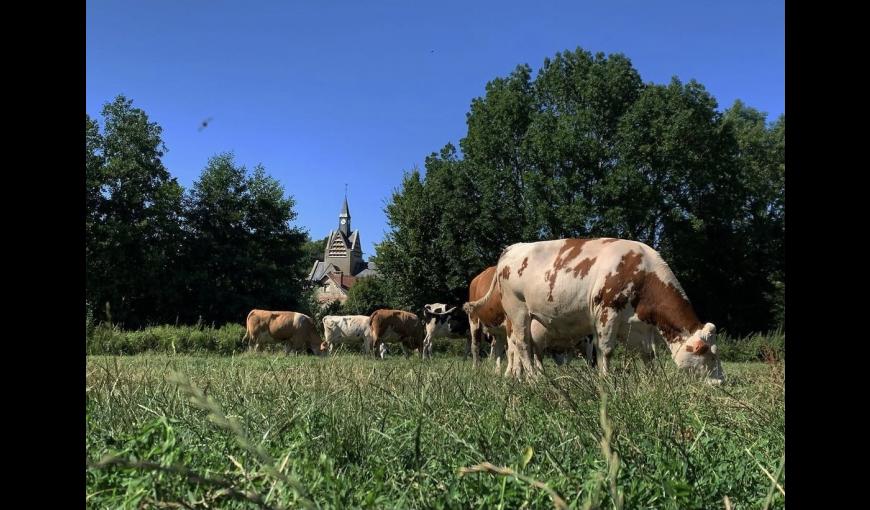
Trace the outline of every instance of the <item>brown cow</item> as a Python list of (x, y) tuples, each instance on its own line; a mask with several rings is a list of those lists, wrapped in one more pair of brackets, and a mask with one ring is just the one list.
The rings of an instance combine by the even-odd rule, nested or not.
[(385, 309), (380, 309), (371, 314), (370, 319), (372, 338), (372, 354), (385, 358), (386, 350), (385, 340), (399, 339), (406, 357), (410, 355), (409, 350), (418, 350), (423, 356), (423, 342), (425, 333), (423, 324), (415, 314), (401, 310)]
[(283, 342), (286, 354), (291, 350), (304, 352), (309, 349), (316, 355), (322, 355), (321, 340), (311, 317), (297, 312), (287, 311), (271, 311), (255, 309), (248, 314), (246, 322), (246, 332), (243, 339), (248, 341), (249, 347), (256, 351), (261, 341), (272, 342)]
[[(497, 367), (501, 367), (501, 361), (505, 354), (506, 336), (505, 327), (505, 315), (501, 305), (501, 296), (499, 290), (495, 289), (490, 299), (479, 308), (468, 314), (470, 330), (470, 345), (466, 349), (466, 358), (470, 349), (473, 359), (473, 366), (479, 366), (479, 346), (484, 337), (491, 337), (491, 356), (496, 359)], [(472, 280), (469, 286), (469, 302), (477, 301), (485, 296), (491, 285), (497, 266), (491, 266), (483, 271)]]

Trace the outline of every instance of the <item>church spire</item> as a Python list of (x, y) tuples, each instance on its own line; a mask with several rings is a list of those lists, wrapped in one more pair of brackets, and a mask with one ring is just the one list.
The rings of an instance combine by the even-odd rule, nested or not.
[(343, 204), (339, 217), (339, 230), (346, 236), (350, 236), (350, 216), (346, 193)]

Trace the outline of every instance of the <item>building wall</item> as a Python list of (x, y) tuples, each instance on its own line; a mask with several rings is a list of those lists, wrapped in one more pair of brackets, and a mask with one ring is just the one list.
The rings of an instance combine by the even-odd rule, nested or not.
[(316, 297), (317, 301), (323, 303), (337, 300), (343, 303), (347, 300), (347, 296), (343, 292), (331, 279), (327, 279), (326, 285), (320, 285), (316, 292)]
[(347, 250), (345, 256), (330, 256), (330, 248), (336, 238), (342, 236), (338, 231), (334, 231), (327, 244), (324, 255), (324, 262), (328, 264), (331, 263), (339, 267), (345, 274), (354, 275), (364, 269), (364, 263), (362, 258), (362, 254), (360, 250)]

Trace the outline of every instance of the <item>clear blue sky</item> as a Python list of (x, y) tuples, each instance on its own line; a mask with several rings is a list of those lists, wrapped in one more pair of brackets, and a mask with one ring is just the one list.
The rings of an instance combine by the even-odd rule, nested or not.
[[(366, 259), (387, 228), (383, 207), (407, 170), (450, 141), (456, 144), (466, 131), (465, 116), (472, 98), (483, 95), (486, 82), (526, 62), (537, 72), (544, 58), (579, 46), (591, 52), (625, 53), (646, 82), (665, 83), (673, 76), (702, 82), (725, 109), (737, 98), (775, 118), (784, 111), (784, 1), (565, 1), (561, 2), (453, 1), (423, 2), (393, 1), (265, 2), (169, 0), (129, 1), (87, 0), (86, 109), (96, 119), (103, 104), (122, 92), (164, 129), (166, 167), (187, 188), (197, 178), (210, 155), (233, 150), (238, 162), (250, 168), (261, 162), (297, 201), (297, 224), (319, 239), (336, 227), (346, 181), (353, 228), (360, 228)], [(214, 121), (200, 133), (197, 127), (208, 116)]]

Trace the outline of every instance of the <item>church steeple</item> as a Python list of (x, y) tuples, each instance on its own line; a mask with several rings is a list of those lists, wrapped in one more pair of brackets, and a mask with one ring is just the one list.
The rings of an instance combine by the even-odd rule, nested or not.
[(346, 193), (345, 195), (344, 202), (339, 217), (339, 229), (345, 236), (349, 236), (351, 231), (350, 223), (351, 217), (349, 211)]

